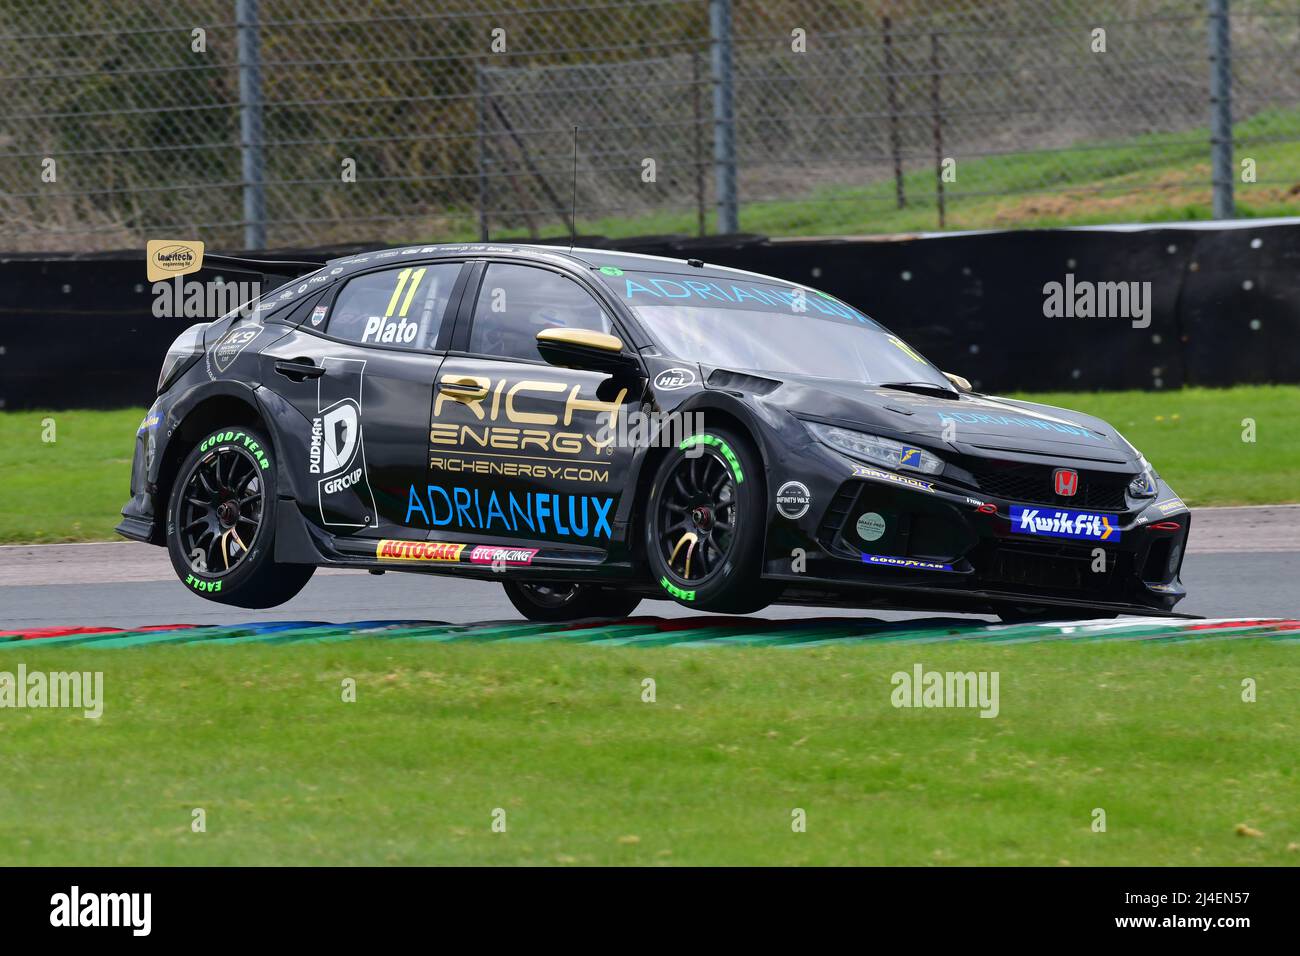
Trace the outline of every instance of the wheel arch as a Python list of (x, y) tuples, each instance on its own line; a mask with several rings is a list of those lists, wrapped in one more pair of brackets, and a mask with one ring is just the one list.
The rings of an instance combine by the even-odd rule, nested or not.
[[(769, 452), (764, 435), (764, 430), (753, 412), (738, 399), (726, 394), (708, 391), (702, 391), (671, 411), (675, 414), (696, 413), (703, 415), (705, 428), (722, 426), (735, 431), (752, 441), (760, 460), (762, 474), (756, 477), (760, 484), (760, 497), (766, 501)], [(628, 516), (628, 543), (631, 552), (640, 564), (645, 564), (644, 540), (645, 526), (648, 514), (643, 504), (648, 496), (650, 485), (660, 464), (672, 447), (654, 443), (642, 458), (633, 486), (634, 490)]]
[(155, 461), (156, 474), (152, 477), (155, 499), (155, 514), (164, 517), (155, 524), (156, 543), (165, 543), (165, 516), (173, 483), (186, 456), (210, 432), (223, 425), (239, 425), (256, 427), (264, 432), (271, 446), (272, 460), (278, 463), (274, 430), (269, 427), (253, 390), (245, 385), (228, 382), (220, 382), (190, 391), (168, 413), (169, 439)]

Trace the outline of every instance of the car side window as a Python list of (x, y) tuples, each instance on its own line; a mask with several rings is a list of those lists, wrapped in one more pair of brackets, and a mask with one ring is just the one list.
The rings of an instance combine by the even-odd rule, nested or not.
[(613, 329), (610, 319), (595, 299), (574, 280), (545, 269), (505, 263), (490, 263), (486, 270), (476, 304), (469, 346), (470, 353), (541, 362), (536, 340), (537, 333), (548, 328), (575, 328), (608, 333)]
[(461, 262), (415, 265), (362, 275), (349, 281), (335, 299), (326, 330), (330, 336), (364, 344), (388, 345), (419, 350), (430, 350), (436, 345), (452, 289), (461, 268)]

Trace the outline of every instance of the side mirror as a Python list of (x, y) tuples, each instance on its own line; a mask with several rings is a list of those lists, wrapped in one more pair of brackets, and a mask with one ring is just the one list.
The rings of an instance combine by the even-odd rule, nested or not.
[(548, 363), (556, 366), (608, 373), (625, 373), (639, 370), (639, 365), (635, 357), (624, 352), (624, 344), (618, 336), (577, 328), (552, 328), (543, 330), (536, 335), (538, 351)]
[(965, 378), (954, 373), (944, 372), (945, 377), (960, 391), (968, 393), (973, 392), (973, 388), (970, 382)]

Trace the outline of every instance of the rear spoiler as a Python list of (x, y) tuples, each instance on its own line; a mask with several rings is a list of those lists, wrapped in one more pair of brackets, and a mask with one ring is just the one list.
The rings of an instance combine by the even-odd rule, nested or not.
[(296, 277), (310, 271), (315, 271), (323, 266), (325, 262), (308, 262), (285, 260), (261, 260), (239, 257), (216, 255), (203, 255), (203, 268), (214, 266), (257, 274)]

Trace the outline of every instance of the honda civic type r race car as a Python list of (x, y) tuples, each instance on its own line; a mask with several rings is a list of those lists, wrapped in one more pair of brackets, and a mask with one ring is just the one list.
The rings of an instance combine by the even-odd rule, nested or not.
[(501, 581), (515, 607), (532, 620), (626, 616), (645, 598), (669, 598), (701, 611), (750, 612), (772, 603), (977, 612), (1016, 618), (1166, 613), (1186, 594), (1178, 576), (1190, 526), (1189, 511), (1135, 448), (1104, 421), (1075, 412), (978, 394), (959, 376), (942, 372), (899, 337), (840, 299), (787, 281), (701, 263), (595, 250), (470, 244), (400, 248), (334, 260), (217, 321), (190, 327), (170, 347), (158, 381), (158, 396), (137, 433), (131, 492), (118, 532), (165, 547), (182, 582), (204, 598), (245, 607), (268, 607), (293, 598), (318, 566), (439, 573)]

